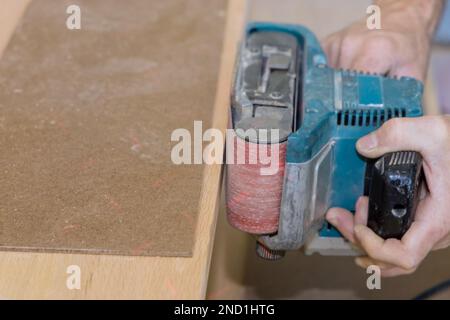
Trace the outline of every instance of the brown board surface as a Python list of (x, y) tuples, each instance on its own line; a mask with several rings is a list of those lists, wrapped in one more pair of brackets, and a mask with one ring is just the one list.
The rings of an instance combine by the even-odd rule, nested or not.
[[(170, 161), (171, 133), (176, 128), (193, 128), (193, 120), (203, 120), (203, 126), (208, 127), (212, 114), (219, 64), (224, 25), (225, 0), (181, 0), (150, 1), (144, 0), (80, 0), (74, 1), (34, 0), (11, 40), (0, 62), (0, 250), (77, 252), (86, 253), (140, 255), (189, 256), (192, 252), (203, 171), (202, 165), (175, 166)], [(81, 7), (81, 30), (67, 30), (66, 25), (66, 7), (75, 3)]]

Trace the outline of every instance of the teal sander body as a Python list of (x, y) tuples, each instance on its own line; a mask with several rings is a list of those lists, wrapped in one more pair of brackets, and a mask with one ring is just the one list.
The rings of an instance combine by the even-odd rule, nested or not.
[[(238, 59), (231, 108), (232, 126), (237, 136), (249, 143), (262, 143), (245, 138), (238, 129), (249, 129), (254, 122), (256, 128), (279, 128), (282, 133), (278, 140), (269, 143), (286, 143), (283, 183), (277, 230), (269, 234), (257, 234), (257, 251), (262, 258), (273, 259), (281, 257), (286, 250), (296, 250), (304, 246), (307, 253), (317, 252), (327, 255), (337, 255), (357, 253), (325, 219), (326, 211), (332, 207), (341, 207), (353, 211), (357, 198), (364, 194), (371, 196), (371, 220), (378, 220), (379, 232), (391, 219), (396, 226), (409, 227), (415, 209), (420, 172), (421, 159), (419, 154), (407, 151), (388, 155), (377, 162), (365, 159), (357, 153), (355, 146), (357, 140), (381, 126), (386, 121), (393, 118), (422, 116), (423, 83), (411, 78), (395, 78), (349, 70), (334, 70), (327, 65), (327, 59), (316, 37), (304, 26), (270, 23), (249, 23)], [(229, 164), (227, 183), (231, 184), (239, 178), (229, 174), (237, 164)], [(279, 100), (280, 91), (290, 98), (283, 104), (267, 100)], [(256, 99), (262, 91), (272, 90), (268, 99)], [(390, 196), (388, 188), (382, 184), (394, 185), (398, 195)], [(375, 180), (381, 183), (377, 190), (370, 190)], [(266, 110), (255, 119), (254, 109)], [(258, 199), (247, 199), (243, 200), (258, 205)], [(409, 216), (408, 221), (398, 219), (403, 218), (406, 212)], [(379, 212), (387, 204), (387, 213)], [(393, 215), (395, 205), (395, 216), (382, 217), (383, 214)], [(256, 83), (255, 88), (250, 88), (252, 80)], [(247, 113), (246, 108), (252, 107), (253, 112)], [(385, 169), (389, 165), (393, 166), (391, 171)], [(383, 177), (386, 172), (390, 172), (388, 177)], [(228, 210), (233, 209), (230, 203)], [(381, 201), (380, 205), (373, 201)], [(248, 52), (254, 55), (250, 58)]]

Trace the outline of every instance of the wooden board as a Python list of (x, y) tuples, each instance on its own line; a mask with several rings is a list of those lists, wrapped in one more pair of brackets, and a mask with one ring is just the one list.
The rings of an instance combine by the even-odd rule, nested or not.
[[(205, 166), (203, 179), (193, 255), (191, 258), (132, 257), (66, 254), (0, 252), (0, 298), (8, 299), (27, 298), (99, 298), (162, 299), (166, 298), (179, 299), (196, 299), (205, 297), (207, 280), (216, 220), (218, 196), (220, 189), (221, 165)], [(236, 49), (243, 25), (244, 2), (240, 0), (230, 0), (228, 4), (226, 30), (224, 41), (212, 126), (224, 131), (226, 127), (230, 88)], [(0, 12), (6, 12), (14, 19), (1, 20), (1, 30), (12, 30), (11, 25), (4, 25), (7, 21), (11, 24), (17, 21), (27, 1), (8, 0), (1, 3)], [(68, 268), (73, 265), (81, 267), (81, 289), (69, 290), (66, 284), (68, 277)], [(3, 32), (0, 47), (4, 48), (9, 37), (8, 33)]]

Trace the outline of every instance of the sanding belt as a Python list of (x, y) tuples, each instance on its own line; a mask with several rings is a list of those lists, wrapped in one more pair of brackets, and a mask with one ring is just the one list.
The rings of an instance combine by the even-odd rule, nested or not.
[[(233, 141), (235, 153), (239, 153), (238, 148), (245, 148), (245, 164), (233, 164), (228, 166), (227, 179), (227, 205), (228, 219), (231, 225), (240, 230), (256, 235), (271, 234), (277, 232), (279, 218), (285, 166), (286, 142), (279, 143), (277, 148), (272, 149), (268, 148), (267, 156), (274, 157), (278, 156), (278, 169), (276, 174), (272, 175), (262, 175), (260, 170), (268, 165), (261, 163), (259, 156), (256, 164), (250, 164), (247, 160), (257, 156), (257, 152), (258, 148), (257, 144), (245, 141), (234, 134)], [(275, 151), (278, 155), (270, 154)]]

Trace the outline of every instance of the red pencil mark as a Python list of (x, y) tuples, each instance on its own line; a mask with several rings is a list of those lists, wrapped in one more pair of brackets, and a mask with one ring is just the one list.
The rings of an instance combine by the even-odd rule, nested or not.
[(137, 246), (131, 250), (131, 254), (134, 255), (142, 255), (143, 253), (151, 248), (152, 248), (153, 242), (149, 240), (147, 240)]
[(223, 299), (225, 298), (225, 294), (230, 291), (230, 289), (229, 285), (225, 285), (227, 286), (222, 286), (222, 287), (209, 293), (208, 294), (208, 299), (211, 300), (219, 299)]
[(158, 188), (162, 186), (165, 181), (165, 179), (164, 178), (160, 178), (160, 179), (155, 180), (151, 183), (151, 187), (156, 188)]
[(67, 235), (79, 230), (81, 227), (81, 225), (79, 224), (70, 224), (65, 226), (64, 226), (62, 230), (64, 235)]
[(183, 211), (179, 213), (181, 214), (180, 215), (186, 220), (190, 227), (194, 227), (196, 222), (193, 216), (193, 215), (188, 212), (184, 211)]
[(136, 152), (138, 152), (141, 150), (142, 146), (140, 139), (139, 139), (134, 131), (135, 130), (129, 130), (129, 139), (130, 139), (132, 144), (131, 149)]
[(91, 168), (95, 165), (96, 161), (92, 158), (90, 157), (85, 161), (81, 163), (81, 171), (84, 172)]
[(70, 131), (68, 127), (64, 121), (65, 120), (60, 119), (56, 119), (56, 120), (51, 121), (51, 124), (56, 126), (60, 132), (66, 136), (68, 136), (70, 135)]
[(124, 215), (125, 212), (124, 211), (120, 203), (113, 197), (111, 195), (105, 194), (105, 198), (107, 199), (109, 204), (114, 210), (117, 214)]
[(166, 287), (170, 293), (171, 297), (176, 298), (178, 296), (178, 292), (177, 288), (173, 285), (173, 282), (169, 279), (167, 279), (165, 285)]

